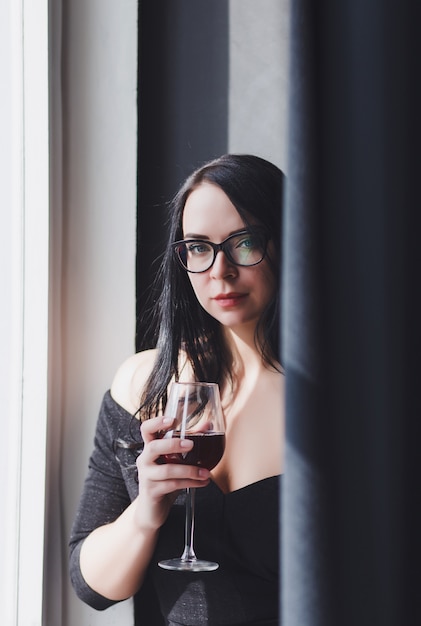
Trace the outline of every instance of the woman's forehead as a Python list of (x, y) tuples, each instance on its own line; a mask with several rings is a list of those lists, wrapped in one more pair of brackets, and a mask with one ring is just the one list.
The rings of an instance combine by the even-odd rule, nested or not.
[(221, 188), (211, 183), (202, 183), (191, 192), (186, 201), (184, 208), (182, 222), (184, 235), (195, 236), (204, 235), (209, 236), (208, 233), (233, 232), (244, 227), (245, 223), (232, 202)]

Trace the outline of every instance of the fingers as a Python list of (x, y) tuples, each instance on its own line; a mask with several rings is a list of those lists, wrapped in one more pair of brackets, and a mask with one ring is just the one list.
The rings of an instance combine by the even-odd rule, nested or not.
[[(142, 476), (154, 481), (184, 480), (193, 481), (205, 481), (209, 479), (210, 475), (210, 471), (205, 468), (175, 462), (167, 463), (163, 460), (160, 464), (156, 461), (169, 456), (180, 455), (184, 454), (194, 446), (192, 440), (185, 440), (177, 438), (170, 438), (151, 441), (144, 449), (137, 459), (139, 478)], [(185, 488), (186, 485), (176, 484), (177, 489)]]
[(142, 437), (145, 443), (145, 446), (141, 457), (144, 463), (150, 463), (155, 462), (165, 455), (180, 454), (187, 452), (193, 447), (193, 441), (186, 439), (181, 439), (178, 437), (164, 437), (174, 419), (159, 416), (148, 420), (142, 423), (141, 428)]
[(204, 487), (209, 484), (210, 478), (210, 473), (207, 469), (194, 466), (178, 464), (158, 464), (145, 462), (144, 451), (137, 460), (139, 481), (139, 492), (147, 493), (149, 498), (155, 500), (184, 489), (193, 487), (196, 488)]
[(161, 416), (144, 421), (141, 426), (142, 437), (145, 443), (143, 451), (137, 460), (139, 479), (139, 485), (146, 489), (152, 497), (157, 497), (190, 487), (197, 487), (206, 486), (209, 482), (210, 473), (207, 469), (179, 463), (158, 463), (168, 455), (179, 455), (188, 452), (194, 446), (193, 441), (176, 437), (157, 437), (157, 434), (168, 430), (171, 426), (174, 419)]
[(163, 416), (159, 416), (144, 421), (141, 425), (141, 431), (142, 437), (145, 443), (147, 443), (155, 439), (157, 434), (163, 431), (167, 431), (171, 426), (174, 420), (174, 418)]
[[(176, 489), (184, 488), (190, 486), (195, 486), (197, 485), (192, 483), (206, 484), (210, 476), (210, 471), (205, 468), (174, 463), (169, 463), (161, 465), (155, 464), (149, 469), (148, 476), (149, 480), (154, 481), (163, 481), (174, 484)], [(187, 484), (180, 485), (183, 481)]]
[(206, 487), (210, 480), (210, 473), (206, 468), (178, 463), (162, 463), (156, 462), (166, 455), (180, 455), (191, 449), (194, 445), (192, 440), (175, 437), (163, 437), (162, 433), (169, 430), (174, 420), (160, 416), (144, 421), (141, 426), (141, 433), (145, 445), (136, 462), (138, 468), (139, 490), (138, 504), (136, 509), (138, 522), (143, 528), (159, 528), (164, 522), (177, 493), (182, 489)]

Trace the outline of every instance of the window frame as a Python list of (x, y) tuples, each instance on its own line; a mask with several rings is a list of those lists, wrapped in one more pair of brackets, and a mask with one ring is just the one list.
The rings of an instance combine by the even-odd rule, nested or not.
[(3, 207), (0, 219), (2, 251), (8, 262), (2, 264), (2, 284), (5, 288), (1, 317), (1, 333), (5, 348), (0, 358), (4, 385), (2, 393), (4, 435), (2, 467), (5, 477), (0, 488), (0, 496), (3, 508), (2, 516), (0, 581), (1, 585), (0, 622), (19, 626), (42, 623), (43, 596), (47, 407), (49, 297), (49, 45), (49, 0), (9, 1), (2, 6), (3, 17), (0, 28), (4, 51), (0, 69), (6, 97), (2, 105), (1, 123), (7, 134), (7, 140), (0, 146), (2, 163), (7, 163), (9, 178), (2, 181), (0, 194)]

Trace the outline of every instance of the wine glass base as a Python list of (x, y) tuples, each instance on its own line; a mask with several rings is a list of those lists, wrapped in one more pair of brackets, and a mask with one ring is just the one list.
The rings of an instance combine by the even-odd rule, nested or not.
[(213, 571), (220, 567), (218, 563), (209, 561), (196, 559), (188, 561), (180, 558), (173, 558), (175, 559), (164, 560), (159, 562), (158, 564), (161, 568), (174, 571), (195, 572), (200, 572)]

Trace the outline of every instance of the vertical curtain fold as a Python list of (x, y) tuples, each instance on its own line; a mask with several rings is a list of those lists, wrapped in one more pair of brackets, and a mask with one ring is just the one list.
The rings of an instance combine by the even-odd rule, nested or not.
[(282, 514), (282, 624), (287, 625), (312, 625), (329, 626), (327, 602), (330, 596), (327, 520), (328, 513), (325, 446), (327, 441), (325, 433), (326, 417), (322, 404), (321, 381), (321, 329), (322, 315), (320, 298), (321, 262), (320, 254), (318, 198), (320, 181), (316, 165), (318, 160), (317, 43), (317, 33), (314, 28), (316, 12), (309, 3), (300, 1), (291, 3), (290, 104), (288, 154), (288, 174), (284, 231), (283, 299), (282, 332), (283, 357), (286, 374), (287, 439)]
[(421, 416), (420, 381), (420, 218), (418, 181), (420, 132), (419, 41), (419, 3), (404, 0), (400, 3), (351, 1), (314, 3), (306, 0), (292, 2), (290, 128), (285, 228), (283, 339), (286, 374), (287, 428), (285, 487), (283, 499), (283, 626), (375, 625), (390, 626), (415, 623), (421, 618), (418, 586), (420, 510), (417, 458)]

